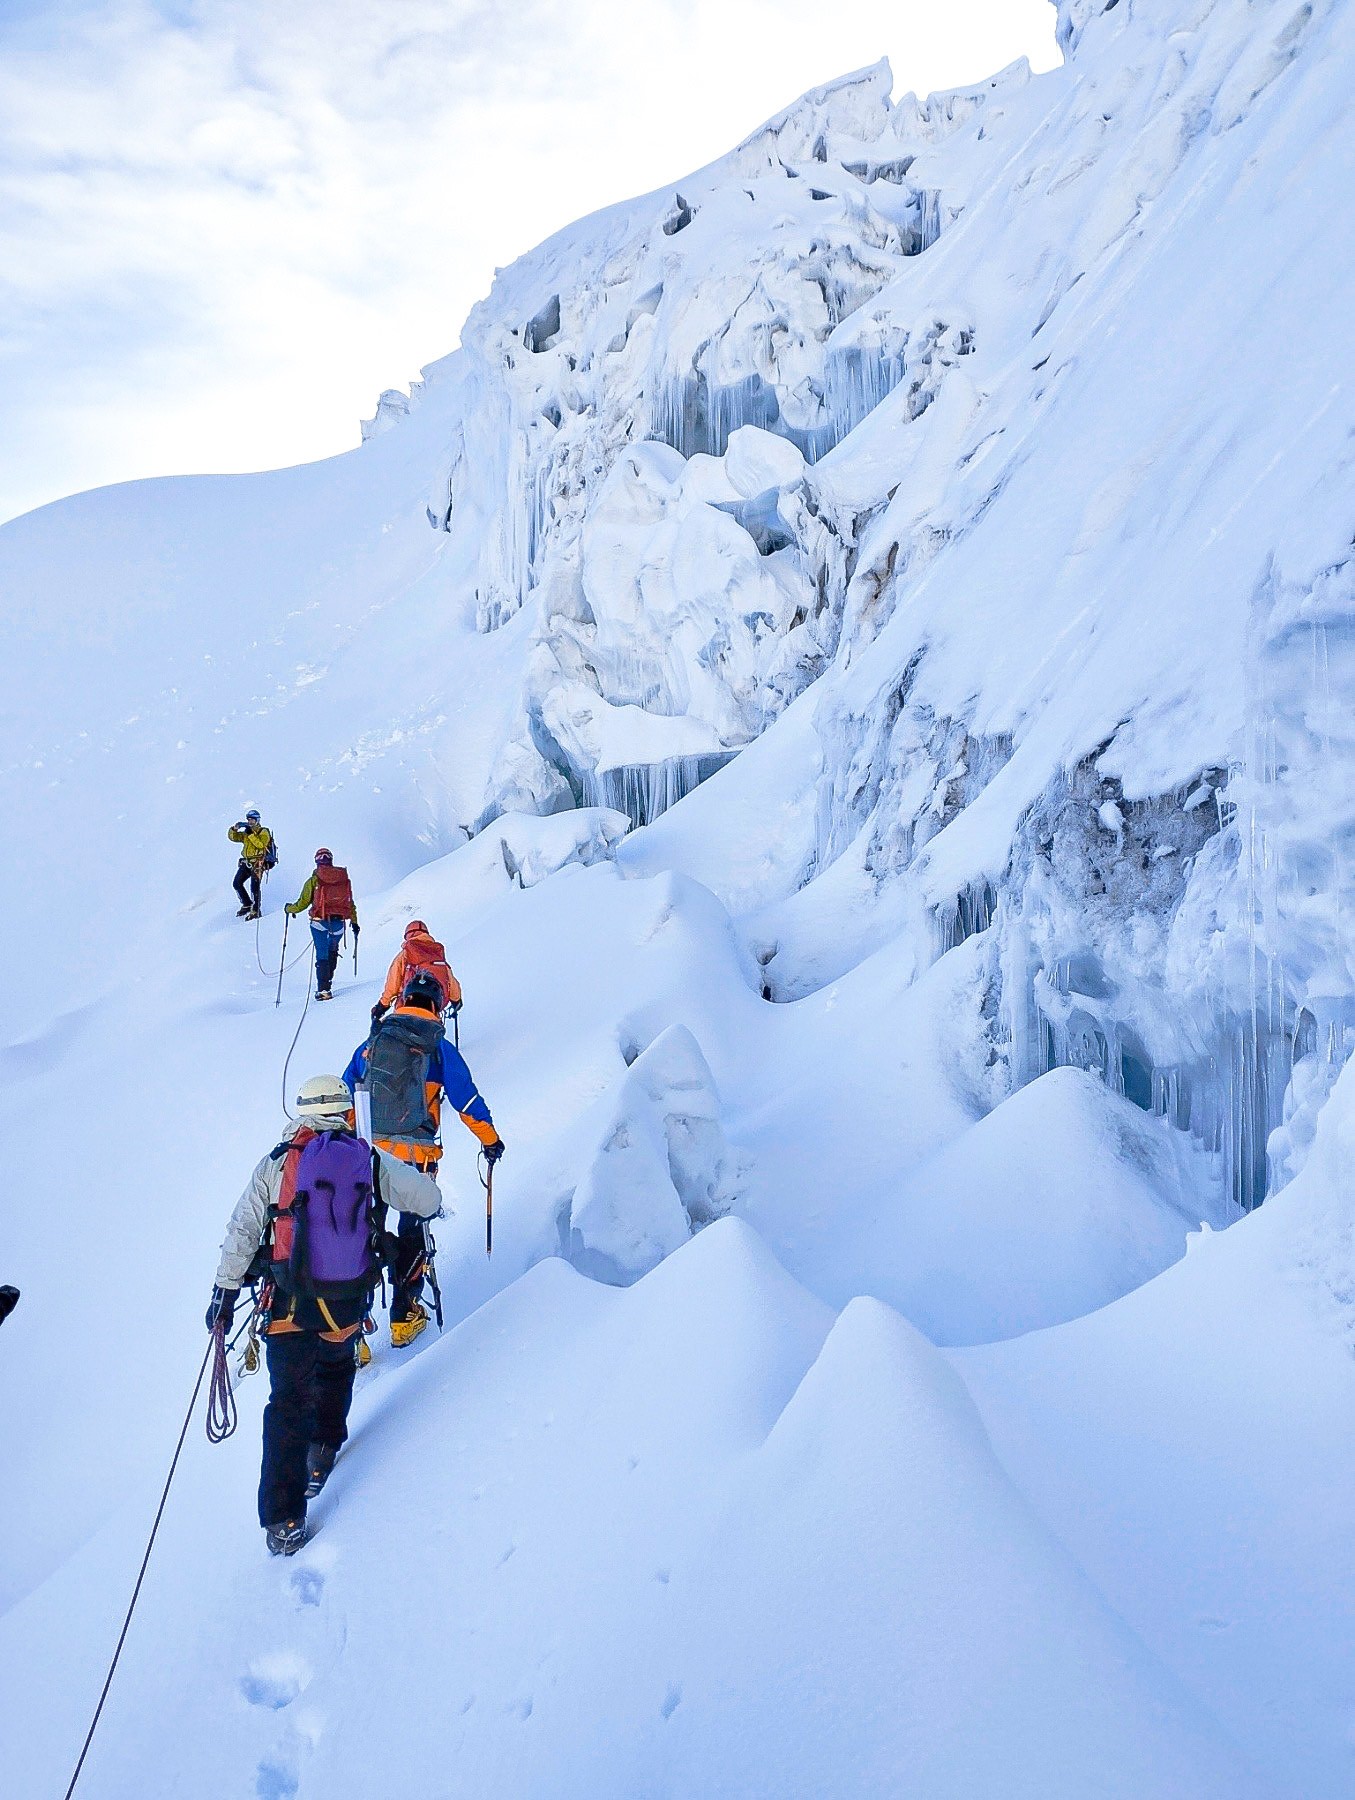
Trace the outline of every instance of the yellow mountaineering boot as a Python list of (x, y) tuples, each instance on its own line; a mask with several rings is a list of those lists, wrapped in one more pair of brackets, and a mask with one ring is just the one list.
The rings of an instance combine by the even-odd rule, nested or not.
[(363, 1337), (359, 1336), (357, 1340), (356, 1361), (358, 1368), (366, 1368), (372, 1360), (370, 1348)]
[(409, 1313), (403, 1321), (391, 1320), (391, 1339), (393, 1347), (398, 1348), (406, 1347), (426, 1328), (429, 1316), (425, 1309), (417, 1302), (411, 1302)]

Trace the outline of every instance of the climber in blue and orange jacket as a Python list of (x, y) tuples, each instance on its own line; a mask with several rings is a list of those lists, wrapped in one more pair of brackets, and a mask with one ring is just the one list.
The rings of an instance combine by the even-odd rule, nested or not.
[[(435, 1177), (442, 1154), (440, 1139), (441, 1104), (444, 1096), (479, 1141), (491, 1165), (503, 1154), (504, 1145), (460, 1051), (446, 1040), (441, 1015), (444, 993), (435, 976), (426, 970), (417, 970), (407, 981), (399, 1005), (373, 1021), (372, 1032), (350, 1059), (344, 1078), (355, 1093), (361, 1086), (370, 1098), (372, 1139), (378, 1148)], [(393, 1274), (394, 1292), (391, 1309), (391, 1340), (398, 1348), (411, 1341), (427, 1324), (427, 1314), (418, 1299), (424, 1276), (423, 1223), (401, 1214)]]

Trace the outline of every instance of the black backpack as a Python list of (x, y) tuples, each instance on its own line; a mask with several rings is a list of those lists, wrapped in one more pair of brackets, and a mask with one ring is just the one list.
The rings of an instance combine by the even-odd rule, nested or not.
[(433, 1145), (438, 1133), (438, 1116), (430, 1104), (427, 1089), (431, 1069), (445, 1035), (441, 1020), (433, 1015), (388, 1014), (374, 1029), (368, 1042), (367, 1085), (370, 1096), (372, 1135), (380, 1141)]

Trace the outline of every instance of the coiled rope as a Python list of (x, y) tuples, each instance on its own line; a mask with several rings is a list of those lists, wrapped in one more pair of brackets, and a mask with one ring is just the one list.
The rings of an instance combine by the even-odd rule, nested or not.
[(233, 1434), (238, 1424), (238, 1413), (231, 1385), (224, 1326), (219, 1322), (212, 1332), (212, 1373), (209, 1385), (206, 1430), (208, 1441), (214, 1445), (223, 1442)]

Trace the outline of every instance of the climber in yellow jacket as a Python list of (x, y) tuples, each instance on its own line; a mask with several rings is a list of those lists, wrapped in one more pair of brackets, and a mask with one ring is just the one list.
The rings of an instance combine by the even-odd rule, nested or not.
[(237, 917), (257, 919), (260, 915), (262, 877), (277, 861), (276, 845), (271, 831), (262, 824), (259, 812), (251, 808), (243, 820), (228, 828), (228, 839), (240, 846), (240, 858), (233, 885), (240, 903)]

